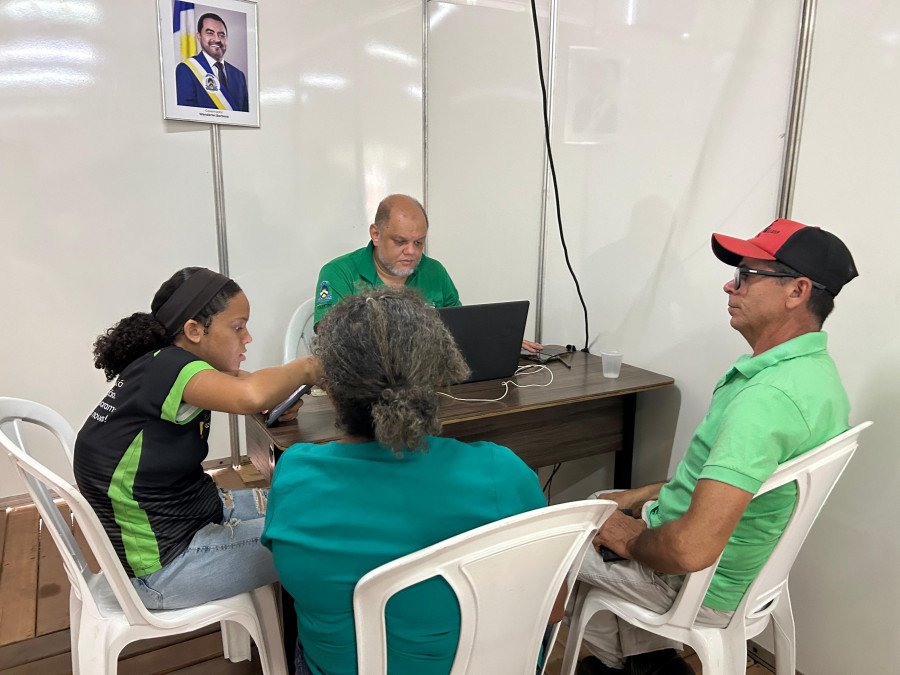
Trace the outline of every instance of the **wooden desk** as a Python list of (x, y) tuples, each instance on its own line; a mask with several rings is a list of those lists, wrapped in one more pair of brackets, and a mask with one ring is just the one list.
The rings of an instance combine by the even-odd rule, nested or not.
[[(487, 403), (462, 402), (440, 397), (440, 414), (443, 424), (442, 435), (466, 441), (489, 440), (510, 448), (534, 469), (559, 462), (616, 451), (614, 487), (630, 487), (636, 399), (638, 393), (673, 385), (673, 378), (624, 364), (617, 380), (602, 377), (601, 360), (598, 356), (578, 352), (564, 356), (572, 369), (558, 362), (548, 362), (555, 378), (549, 387), (510, 388), (509, 394), (502, 401)], [(247, 450), (251, 461), (264, 476), (270, 479), (276, 459), (287, 447), (296, 442), (321, 443), (337, 439), (344, 435), (334, 427), (334, 409), (328, 397), (306, 397), (297, 420), (266, 428), (261, 414), (246, 417)], [(459, 398), (496, 398), (504, 392), (499, 380), (451, 386), (445, 391)], [(550, 378), (545, 370), (535, 375), (517, 377), (518, 384), (544, 383)]]

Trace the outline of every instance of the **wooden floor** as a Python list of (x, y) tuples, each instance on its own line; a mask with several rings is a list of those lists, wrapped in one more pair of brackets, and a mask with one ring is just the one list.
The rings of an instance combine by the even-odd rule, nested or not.
[[(12, 675), (60, 675), (71, 672), (71, 662), (68, 611), (69, 585), (57, 549), (32, 505), (0, 511), (0, 666), (0, 673)], [(258, 658), (246, 662), (232, 663), (223, 658), (221, 635), (217, 624), (193, 633), (168, 638), (135, 642), (124, 650), (119, 660), (119, 672), (124, 674), (151, 675), (164, 673), (241, 675), (261, 673)], [(213, 472), (218, 484), (224, 487), (242, 487), (255, 484), (247, 480), (256, 476), (246, 472), (243, 477), (229, 469)], [(566, 631), (564, 626), (551, 653), (546, 675), (559, 675)], [(772, 671), (749, 659), (746, 675), (769, 675)], [(688, 653), (686, 658), (698, 675), (703, 672), (695, 655)], [(68, 520), (68, 510), (60, 508)], [(76, 525), (74, 529), (76, 537), (80, 536)], [(96, 563), (91, 560), (92, 568), (96, 570)]]

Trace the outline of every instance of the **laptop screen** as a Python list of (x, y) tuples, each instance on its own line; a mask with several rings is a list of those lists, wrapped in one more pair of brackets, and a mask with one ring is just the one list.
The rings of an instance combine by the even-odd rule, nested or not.
[(483, 304), (438, 309), (439, 314), (456, 342), (472, 373), (467, 382), (504, 378), (513, 375), (517, 368), (529, 305), (529, 301), (519, 301)]

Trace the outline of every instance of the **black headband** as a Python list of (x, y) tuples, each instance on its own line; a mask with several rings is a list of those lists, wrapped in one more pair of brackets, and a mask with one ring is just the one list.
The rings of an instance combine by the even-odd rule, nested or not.
[(166, 329), (168, 335), (176, 334), (183, 326), (185, 322), (197, 315), (224, 286), (231, 280), (227, 277), (206, 268), (199, 268), (191, 277), (184, 281), (153, 315)]

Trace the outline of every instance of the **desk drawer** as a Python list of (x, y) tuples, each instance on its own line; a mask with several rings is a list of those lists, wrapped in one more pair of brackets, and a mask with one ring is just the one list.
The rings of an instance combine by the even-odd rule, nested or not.
[(623, 446), (624, 430), (624, 400), (620, 397), (585, 401), (457, 422), (445, 422), (441, 435), (469, 442), (480, 441), (491, 441), (510, 448), (530, 466), (534, 469), (578, 458), (619, 451)]

